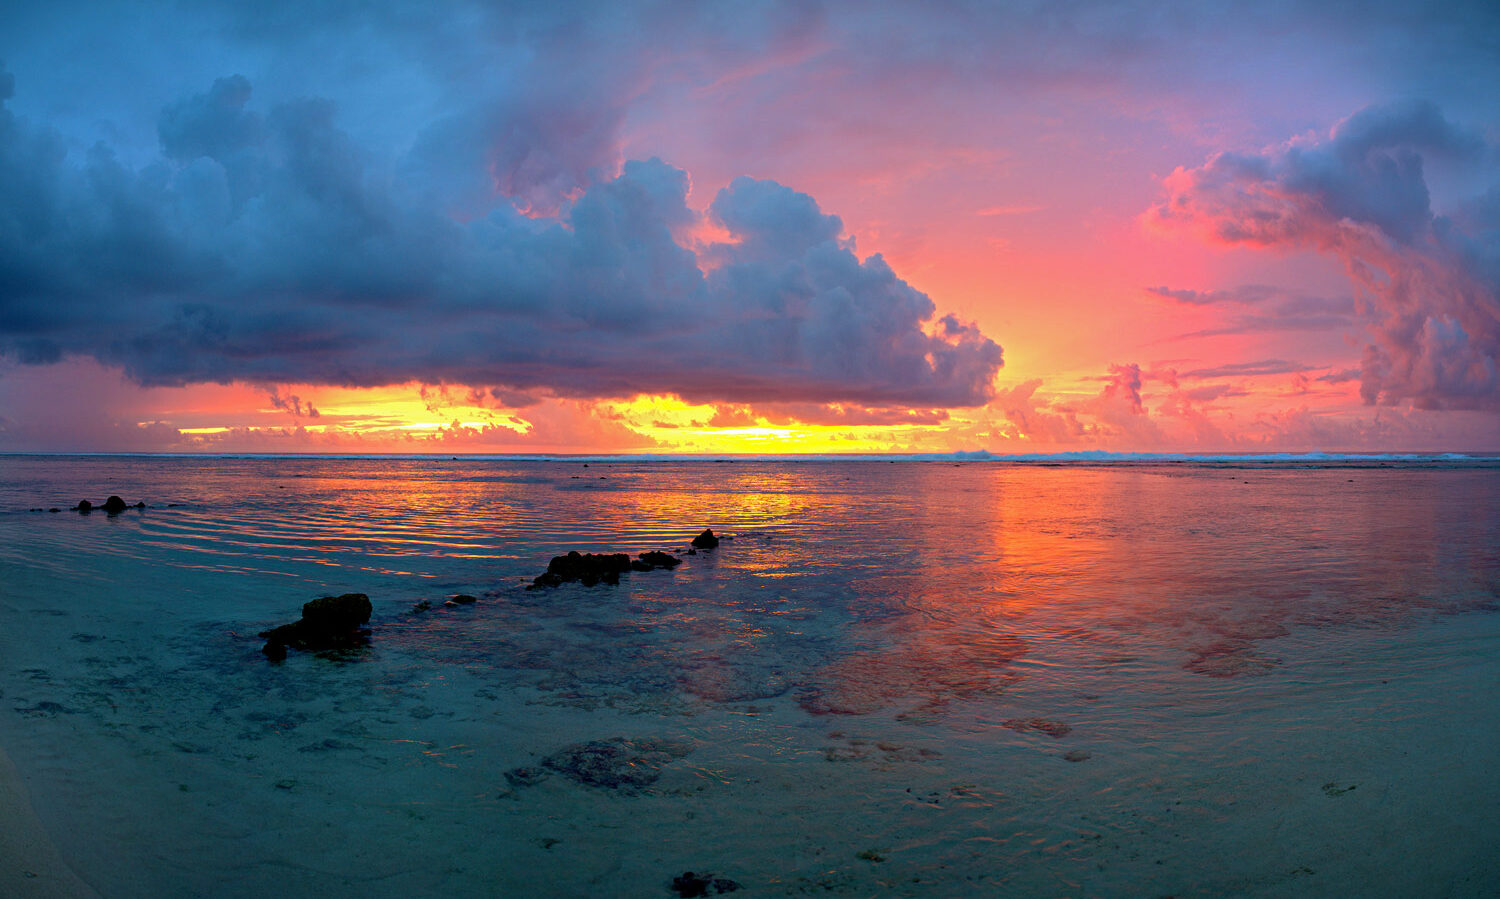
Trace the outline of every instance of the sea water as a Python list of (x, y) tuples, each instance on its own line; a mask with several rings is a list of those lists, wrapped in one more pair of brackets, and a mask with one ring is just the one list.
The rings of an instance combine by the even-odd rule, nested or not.
[[(0, 456), (0, 746), (19, 768), (39, 817), (71, 868), (104, 896), (674, 896), (673, 879), (690, 870), (742, 895), (1085, 896), (1485, 896), (1500, 887), (1500, 466), (1488, 459), (1296, 457), (1265, 460), (746, 460), (94, 457)], [(366, 592), (374, 605), (369, 649), (268, 661), (257, 632), (296, 619), (307, 599)], [(569, 551), (672, 551), (684, 560), (674, 571), (631, 572), (614, 585), (525, 589), (553, 555)], [(113, 516), (66, 511), (111, 494), (148, 505)], [(726, 538), (716, 550), (689, 555), (687, 540), (706, 527)]]

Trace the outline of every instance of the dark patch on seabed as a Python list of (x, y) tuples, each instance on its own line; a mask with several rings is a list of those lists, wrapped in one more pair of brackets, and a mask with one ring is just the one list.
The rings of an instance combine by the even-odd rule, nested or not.
[(540, 782), (550, 773), (556, 773), (582, 786), (620, 791), (628, 794), (638, 792), (656, 783), (661, 777), (665, 766), (688, 755), (694, 747), (686, 741), (651, 738), (629, 739), (622, 737), (572, 744), (542, 758), (540, 767), (525, 767), (513, 769), (505, 776), (512, 787), (532, 786)]

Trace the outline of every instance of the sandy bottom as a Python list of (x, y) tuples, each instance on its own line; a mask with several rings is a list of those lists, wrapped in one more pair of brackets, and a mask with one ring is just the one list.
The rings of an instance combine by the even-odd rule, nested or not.
[(8, 756), (0, 751), (0, 817), (5, 823), (0, 829), (0, 894), (14, 899), (92, 897), (99, 895), (68, 867), (35, 814), (19, 774)]

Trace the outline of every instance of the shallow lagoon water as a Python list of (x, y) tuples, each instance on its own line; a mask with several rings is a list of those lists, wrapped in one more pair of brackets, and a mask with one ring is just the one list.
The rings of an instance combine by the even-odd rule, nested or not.
[[(104, 896), (281, 894), (671, 896), (671, 878), (687, 870), (735, 880), (747, 895), (1493, 895), (1500, 886), (1500, 707), (1500, 468), (1452, 462), (1009, 465), (991, 462), (775, 462), (93, 457), (0, 457), (0, 744), (20, 770), (40, 818), (71, 867)], [(350, 590), (374, 602), (372, 648), (340, 659), (298, 653), (279, 665), (262, 658), (256, 632), (295, 618), (306, 599)], [(735, 538), (669, 572), (631, 573), (617, 586), (523, 589), (561, 551), (680, 549), (704, 526)], [(25, 512), (113, 494), (150, 505), (115, 516)], [(602, 780), (586, 771), (588, 758), (618, 761)], [(481, 597), (472, 607), (440, 605), (458, 591)]]

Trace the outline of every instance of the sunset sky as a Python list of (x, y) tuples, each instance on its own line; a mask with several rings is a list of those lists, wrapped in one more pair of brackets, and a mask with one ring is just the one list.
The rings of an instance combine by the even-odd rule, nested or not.
[(0, 451), (655, 452), (1500, 451), (1500, 8), (1492, 3), (1259, 3), (420, 3), (285, 3), (8, 4), (0, 34)]

